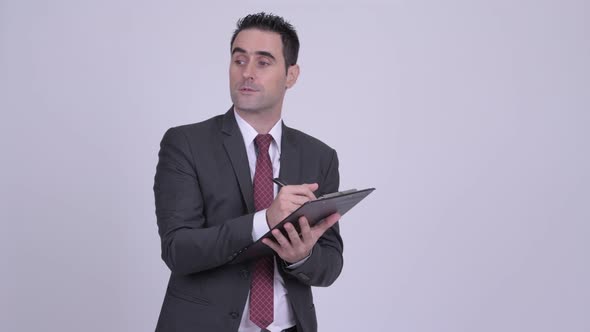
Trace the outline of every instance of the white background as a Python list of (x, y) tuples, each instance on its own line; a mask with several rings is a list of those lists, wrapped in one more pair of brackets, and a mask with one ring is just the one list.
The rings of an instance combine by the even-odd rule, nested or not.
[(231, 105), (228, 89), (229, 42), (238, 17), (265, 9), (288, 18), (300, 32), (300, 82), (288, 92), (284, 110), (285, 123), (322, 139), (340, 153), (341, 189), (374, 187), (378, 190), (342, 219), (341, 228), (345, 243), (345, 266), (341, 276), (331, 288), (315, 289), (320, 331), (590, 331), (590, 142), (590, 6), (587, 1), (365, 1), (361, 2), (273, 1), (230, 2), (166, 1), (20, 1), (0, 0), (0, 193), (1, 215), (0, 330), (7, 331), (153, 331), (170, 274), (160, 258), (152, 189), (160, 138), (169, 127), (203, 120), (226, 111)]

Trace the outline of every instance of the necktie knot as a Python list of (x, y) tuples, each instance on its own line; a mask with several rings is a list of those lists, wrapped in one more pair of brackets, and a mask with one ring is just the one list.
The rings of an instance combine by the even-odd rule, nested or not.
[(255, 138), (254, 142), (259, 152), (268, 152), (269, 147), (273, 139), (272, 135), (270, 134), (258, 134)]

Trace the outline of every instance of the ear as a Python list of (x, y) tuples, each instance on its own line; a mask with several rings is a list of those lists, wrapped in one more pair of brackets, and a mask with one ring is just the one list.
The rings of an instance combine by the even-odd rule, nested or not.
[(287, 73), (286, 88), (287, 89), (291, 88), (296, 82), (300, 72), (300, 67), (296, 64), (291, 66), (287, 69)]

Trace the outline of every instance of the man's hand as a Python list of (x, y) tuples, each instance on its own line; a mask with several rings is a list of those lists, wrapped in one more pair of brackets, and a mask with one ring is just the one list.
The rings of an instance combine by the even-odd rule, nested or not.
[(271, 229), (279, 223), (285, 218), (302, 205), (308, 201), (317, 199), (313, 193), (319, 188), (317, 183), (312, 184), (290, 185), (282, 187), (266, 212), (266, 217), (268, 225)]
[(282, 259), (288, 263), (295, 263), (309, 256), (313, 247), (320, 237), (339, 220), (341, 216), (337, 213), (329, 216), (313, 227), (310, 227), (308, 220), (303, 216), (299, 218), (299, 223), (301, 231), (301, 235), (298, 234), (294, 226), (290, 223), (285, 224), (285, 229), (288, 234), (288, 238), (283, 235), (278, 229), (271, 232), (277, 241), (273, 241), (267, 238), (261, 241), (275, 251)]

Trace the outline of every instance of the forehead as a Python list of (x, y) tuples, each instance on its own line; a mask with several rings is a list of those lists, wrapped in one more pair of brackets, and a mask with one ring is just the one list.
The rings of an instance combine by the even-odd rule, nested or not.
[(281, 38), (279, 34), (275, 32), (259, 30), (260, 29), (247, 29), (239, 32), (234, 41), (232, 46), (232, 50), (239, 47), (249, 53), (259, 52), (261, 51), (270, 53), (277, 58), (282, 58), (282, 47), (283, 47)]

